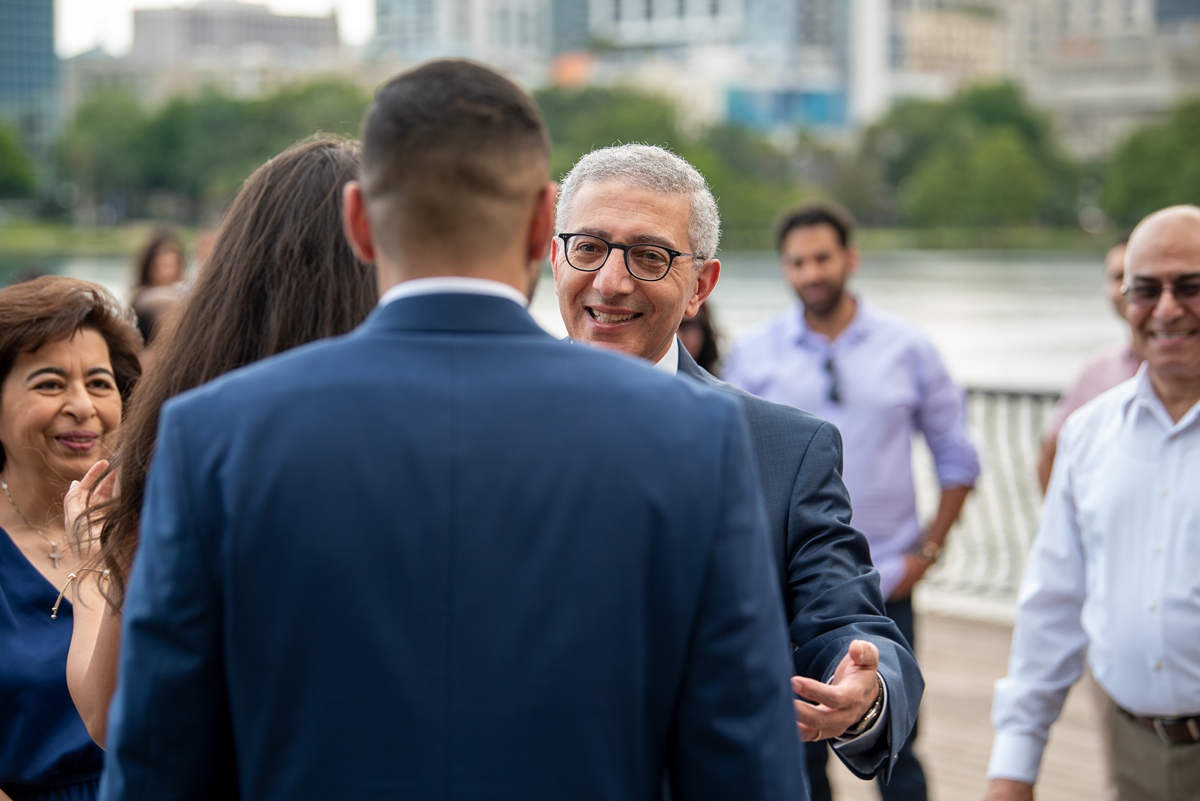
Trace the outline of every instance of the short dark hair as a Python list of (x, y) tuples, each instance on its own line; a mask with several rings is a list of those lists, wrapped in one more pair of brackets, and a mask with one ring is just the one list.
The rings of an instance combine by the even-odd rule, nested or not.
[[(467, 60), (446, 59), (433, 61), (394, 77), (379, 89), (363, 121), (363, 188), (375, 234), (385, 244), (423, 237), (469, 246), (476, 237), (510, 237), (514, 232), (513, 212), (525, 213), (524, 200), (549, 180), (550, 139), (541, 114), (531, 97), (513, 82), (487, 67)], [(535, 186), (530, 175), (539, 176)]]
[[(96, 330), (106, 342), (117, 388), (123, 404), (127, 402), (134, 386), (141, 374), (139, 355), (142, 344), (131, 315), (111, 293), (102, 286), (79, 279), (60, 276), (43, 276), (0, 289), (0, 384), (7, 378), (18, 356), (23, 353), (33, 353), (48, 344), (67, 340), (80, 330)], [(5, 466), (5, 456), (0, 449), (0, 470)]]
[(776, 227), (776, 249), (781, 252), (784, 241), (789, 233), (797, 229), (820, 225), (829, 225), (834, 229), (843, 248), (850, 246), (853, 238), (854, 222), (848, 211), (833, 203), (810, 203), (788, 212), (781, 218)]

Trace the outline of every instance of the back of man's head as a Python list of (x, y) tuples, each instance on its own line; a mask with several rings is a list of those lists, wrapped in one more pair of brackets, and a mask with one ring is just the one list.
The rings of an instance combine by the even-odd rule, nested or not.
[(537, 105), (519, 86), (485, 66), (462, 60), (436, 60), (402, 74), (381, 86), (366, 113), (362, 131), (363, 151), (362, 184), (369, 218), (379, 247), (390, 253), (411, 244), (426, 250), (432, 246), (444, 251), (485, 257), (487, 248), (502, 250), (520, 232), (529, 205), (548, 183), (549, 137)]
[(598, 149), (583, 156), (564, 177), (559, 191), (557, 209), (557, 224), (559, 232), (565, 232), (564, 226), (572, 226), (571, 205), (580, 188), (586, 184), (610, 181), (667, 195), (682, 195), (688, 197), (691, 211), (689, 226), (689, 246), (699, 261), (714, 258), (719, 243), (720, 223), (718, 207), (705, 179), (688, 161), (665, 149), (657, 146), (633, 143)]
[(784, 241), (793, 230), (821, 225), (828, 225), (833, 229), (842, 247), (846, 248), (852, 244), (854, 223), (851, 215), (837, 204), (818, 202), (803, 205), (784, 214), (776, 225), (776, 251), (782, 251)]

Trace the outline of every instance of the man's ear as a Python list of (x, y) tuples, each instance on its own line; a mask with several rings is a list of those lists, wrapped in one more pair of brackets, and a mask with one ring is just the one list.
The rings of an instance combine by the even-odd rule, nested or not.
[(851, 245), (846, 248), (846, 257), (849, 276), (857, 273), (860, 262), (860, 254), (856, 246)]
[(530, 223), (527, 247), (528, 258), (530, 262), (536, 262), (540, 266), (549, 251), (555, 223), (555, 206), (557, 195), (557, 185), (552, 182), (545, 185), (539, 193), (535, 202), (534, 212)]
[(343, 229), (347, 240), (356, 258), (364, 264), (373, 264), (376, 260), (376, 250), (374, 240), (366, 210), (366, 204), (361, 184), (357, 181), (349, 181), (343, 189)]
[(718, 259), (710, 259), (703, 264), (698, 274), (693, 292), (684, 311), (684, 317), (690, 318), (696, 315), (704, 301), (712, 292), (718, 281), (720, 270), (720, 263)]

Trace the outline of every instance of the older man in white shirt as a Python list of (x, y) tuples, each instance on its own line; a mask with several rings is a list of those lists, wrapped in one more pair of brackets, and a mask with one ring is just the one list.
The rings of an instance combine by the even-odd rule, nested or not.
[(995, 730), (986, 801), (1031, 799), (1048, 731), (1086, 660), (1100, 685), (1113, 701), (1106, 722), (1113, 744), (1118, 793), (1123, 801), (1196, 801), (1200, 794), (1200, 208), (1179, 205), (1151, 214), (1135, 229), (1128, 246), (1124, 289), (1134, 344), (1147, 360), (1136, 376), (1082, 407), (1066, 422), (1020, 598), (1008, 676), (997, 683), (993, 711)]

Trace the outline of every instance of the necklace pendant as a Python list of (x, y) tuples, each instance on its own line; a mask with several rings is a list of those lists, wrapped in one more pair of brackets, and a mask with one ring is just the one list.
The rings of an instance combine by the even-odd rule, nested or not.
[(63, 556), (57, 543), (53, 543), (53, 549), (49, 555), (49, 558), (53, 560), (55, 569), (57, 569)]

